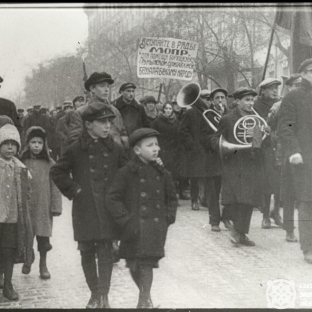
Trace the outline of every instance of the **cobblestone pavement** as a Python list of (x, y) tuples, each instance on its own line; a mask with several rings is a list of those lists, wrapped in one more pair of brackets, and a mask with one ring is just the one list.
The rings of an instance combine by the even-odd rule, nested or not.
[[(180, 201), (176, 223), (170, 227), (166, 247), (166, 257), (160, 261), (160, 268), (154, 270), (154, 281), (152, 289), (152, 298), (155, 306), (162, 308), (267, 308), (266, 292), (268, 280), (283, 279), (295, 281), (297, 294), (296, 307), (300, 307), (300, 302), (309, 300), (309, 298), (300, 298), (304, 292), (308, 296), (312, 295), (305, 286), (312, 286), (312, 266), (304, 262), (299, 243), (286, 243), (285, 238), (285, 231), (275, 226), (267, 230), (261, 229), (262, 214), (258, 211), (254, 211), (249, 237), (257, 242), (255, 247), (233, 247), (229, 241), (229, 232), (221, 223), (221, 233), (211, 232), (208, 217), (207, 209), (201, 208), (200, 212), (190, 210), (190, 201)], [(13, 302), (4, 299), (0, 290), (0, 308), (85, 308), (90, 296), (83, 274), (80, 262), (80, 254), (74, 241), (71, 220), (71, 203), (63, 198), (63, 216), (54, 219), (54, 232), (52, 240), (53, 249), (48, 255), (48, 267), (52, 276), (51, 280), (40, 280), (39, 274), (38, 252), (30, 275), (23, 275), (21, 272), (22, 264), (15, 265), (13, 282), (20, 296), (19, 301)], [(130, 276), (123, 259), (114, 267), (109, 297), (111, 308), (135, 308), (137, 303), (138, 291)], [(296, 228), (295, 233), (299, 235)]]

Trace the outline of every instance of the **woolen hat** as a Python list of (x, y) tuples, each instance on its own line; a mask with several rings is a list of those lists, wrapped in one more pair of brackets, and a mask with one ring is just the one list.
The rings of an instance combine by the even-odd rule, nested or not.
[(210, 96), (211, 99), (213, 99), (213, 98), (215, 94), (215, 93), (220, 92), (224, 93), (226, 97), (228, 94), (227, 90), (226, 90), (222, 88), (216, 88), (212, 90)]
[(152, 96), (146, 96), (143, 101), (143, 104), (151, 103), (155, 103), (156, 104), (157, 103), (156, 99)]
[(157, 131), (153, 129), (149, 128), (141, 128), (136, 130), (130, 135), (129, 140), (129, 144), (132, 148), (133, 147), (137, 144), (136, 143), (145, 138), (156, 136), (160, 136), (160, 133)]
[(46, 138), (46, 134), (45, 130), (41, 127), (37, 126), (33, 126), (28, 129), (26, 133), (26, 142), (28, 143), (31, 139), (35, 137), (39, 137), (43, 139), (45, 142)]
[(259, 85), (260, 90), (261, 89), (266, 88), (273, 85), (281, 85), (281, 81), (275, 78), (268, 78), (264, 79)]
[(137, 89), (136, 88), (136, 86), (132, 83), (131, 83), (127, 82), (129, 83), (124, 83), (120, 86), (119, 93), (120, 93), (125, 90), (129, 88)]
[(295, 83), (301, 83), (302, 79), (301, 75), (299, 74), (292, 74), (285, 82), (286, 85), (289, 86), (290, 86)]
[(308, 59), (307, 59), (300, 64), (298, 71), (299, 73), (303, 72), (308, 65), (312, 64), (312, 58)]
[(93, 102), (89, 104), (81, 111), (81, 116), (83, 120), (83, 121), (87, 121), (92, 122), (92, 121), (106, 118), (112, 118), (116, 117), (111, 108), (110, 105), (100, 102)]
[(257, 92), (253, 89), (244, 87), (240, 87), (242, 88), (238, 88), (234, 93), (233, 91), (233, 97), (236, 99), (241, 99), (246, 96), (249, 95), (256, 96), (257, 94)]
[(0, 128), (7, 124), (9, 124), (14, 125), (14, 124), (11, 118), (5, 115), (0, 115)]
[(90, 76), (85, 82), (85, 89), (88, 91), (90, 91), (90, 86), (93, 85), (103, 82), (106, 82), (113, 85), (114, 81), (111, 77), (112, 76), (105, 72), (97, 73), (99, 72), (95, 72), (90, 75)]
[(20, 137), (19, 133), (17, 129), (14, 125), (9, 124), (5, 124), (4, 126), (0, 128), (0, 146), (6, 141), (11, 140), (17, 143), (18, 145), (18, 149), (20, 149), (21, 145)]

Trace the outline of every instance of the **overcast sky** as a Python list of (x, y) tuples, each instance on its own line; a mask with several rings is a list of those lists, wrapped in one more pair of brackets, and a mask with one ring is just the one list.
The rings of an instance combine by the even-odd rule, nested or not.
[(77, 48), (86, 41), (88, 33), (88, 22), (87, 17), (82, 8), (82, 4), (75, 5), (75, 8), (68, 8), (60, 7), (63, 4), (57, 4), (59, 8), (32, 8), (28, 7), (20, 8), (6, 8), (4, 4), (0, 4), (0, 75), (5, 81), (1, 84), (0, 97), (9, 97), (20, 92), (23, 88), (23, 81), (27, 74), (41, 62), (59, 55), (74, 54)]

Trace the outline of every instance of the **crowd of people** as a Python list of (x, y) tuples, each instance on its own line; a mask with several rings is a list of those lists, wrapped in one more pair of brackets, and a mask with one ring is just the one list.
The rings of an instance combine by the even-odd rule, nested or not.
[[(81, 255), (81, 264), (91, 296), (86, 308), (109, 308), (108, 294), (114, 262), (124, 259), (132, 277), (140, 292), (137, 308), (152, 308), (151, 291), (154, 270), (163, 256), (168, 227), (175, 222), (178, 200), (190, 200), (190, 209), (197, 211), (204, 207), (208, 208), (211, 231), (220, 232), (221, 221), (230, 232), (230, 241), (233, 246), (255, 246), (255, 242), (247, 237), (253, 210), (260, 209), (263, 215), (261, 228), (269, 229), (273, 219), (277, 226), (285, 228), (287, 242), (297, 242), (294, 232), (294, 210), (298, 207), (300, 244), (306, 261), (312, 264), (311, 187), (312, 183), (311, 122), (312, 58), (300, 64), (299, 74), (292, 75), (286, 82), (289, 91), (282, 99), (277, 91), (282, 82), (275, 78), (267, 78), (259, 84), (259, 93), (248, 87), (241, 87), (230, 95), (226, 89), (219, 87), (213, 90), (204, 89), (195, 94), (195, 100), (189, 102), (186, 95), (181, 102), (169, 101), (160, 104), (151, 94), (137, 102), (135, 98), (135, 85), (131, 82), (122, 83), (119, 90), (120, 97), (109, 103), (110, 86), (115, 82), (107, 72), (92, 73), (85, 82), (85, 90), (91, 95), (87, 100), (80, 95), (51, 111), (38, 105), (28, 108), (25, 117), (22, 109), (16, 110), (13, 102), (4, 99), (0, 101), (0, 281), (4, 297), (15, 301), (19, 297), (12, 284), (13, 263), (23, 263), (22, 274), (30, 274), (35, 257), (34, 246), (35, 236), (40, 257), (39, 272), (43, 280), (51, 277), (47, 267), (47, 254), (52, 248), (51, 242), (53, 218), (62, 214), (61, 194), (74, 202), (72, 210), (74, 237)], [(238, 143), (238, 129), (243, 131), (240, 135), (246, 142)], [(283, 206), (283, 220), (279, 208)], [(271, 210), (271, 198), (275, 206)]]

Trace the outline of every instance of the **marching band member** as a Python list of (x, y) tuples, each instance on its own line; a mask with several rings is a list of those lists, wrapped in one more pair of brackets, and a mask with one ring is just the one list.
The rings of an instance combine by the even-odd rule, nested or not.
[[(255, 246), (255, 242), (249, 239), (246, 235), (249, 231), (249, 229), (253, 208), (262, 204), (263, 198), (262, 177), (263, 173), (262, 164), (262, 154), (259, 148), (261, 144), (262, 136), (260, 131), (255, 131), (253, 138), (253, 148), (241, 149), (237, 148), (222, 160), (222, 179), (221, 204), (225, 206), (231, 210), (231, 215), (234, 225), (231, 231), (231, 237), (230, 241), (236, 246), (242, 245), (249, 246)], [(234, 134), (235, 123), (243, 116), (255, 114), (252, 110), (254, 102), (254, 98), (257, 94), (253, 89), (245, 88), (240, 88), (232, 94), (236, 100), (237, 105), (228, 114), (221, 117), (216, 134), (212, 140), (212, 145), (215, 150), (219, 150), (219, 139), (221, 135), (227, 141), (233, 144), (237, 144)]]

